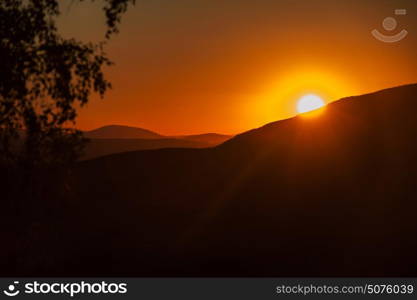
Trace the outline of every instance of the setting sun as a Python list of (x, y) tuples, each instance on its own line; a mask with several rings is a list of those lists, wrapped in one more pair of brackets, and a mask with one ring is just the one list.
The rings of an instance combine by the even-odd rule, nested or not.
[(310, 95), (306, 95), (299, 99), (297, 103), (297, 112), (300, 113), (305, 113), (317, 110), (325, 106), (325, 103), (319, 96), (311, 94)]

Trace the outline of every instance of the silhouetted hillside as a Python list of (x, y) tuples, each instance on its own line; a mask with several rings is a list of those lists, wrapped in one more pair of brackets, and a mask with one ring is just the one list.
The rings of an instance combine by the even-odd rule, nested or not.
[(202, 148), (211, 147), (213, 144), (204, 142), (184, 139), (166, 138), (162, 138), (158, 139), (93, 139), (88, 142), (85, 151), (85, 153), (82, 159), (90, 159), (111, 154), (142, 150), (169, 148)]
[(217, 145), (224, 142), (233, 136), (228, 135), (224, 135), (215, 133), (209, 133), (194, 135), (188, 135), (166, 136), (162, 135), (146, 129), (135, 127), (116, 125), (107, 125), (84, 133), (87, 138), (94, 139), (183, 139), (192, 141), (201, 142), (207, 144)]
[(216, 146), (230, 139), (231, 136), (212, 133), (196, 135), (174, 136), (164, 136), (148, 130), (140, 128), (124, 126), (111, 125), (99, 128), (91, 131), (85, 132), (85, 136), (90, 139), (86, 146), (82, 160), (95, 158), (107, 155), (126, 152), (144, 150), (168, 148), (203, 148)]
[[(37, 245), (52, 245), (51, 247), (35, 246), (26, 254), (32, 264), (21, 264), (19, 275), (25, 275), (170, 276), (417, 276), (417, 117), (417, 85), (409, 85), (346, 99), (330, 104), (322, 115), (314, 118), (300, 116), (278, 122), (241, 134), (217, 147), (204, 149), (166, 149), (118, 154), (79, 163), (72, 171), (68, 190), (62, 202), (67, 203), (64, 215), (49, 234), (40, 237)], [(37, 256), (48, 257), (35, 264)]]
[(211, 145), (218, 145), (232, 138), (232, 136), (213, 133), (209, 133), (205, 134), (193, 135), (179, 136), (175, 137), (178, 138), (185, 139), (187, 140), (199, 142), (204, 143)]
[(116, 125), (109, 125), (90, 131), (84, 133), (87, 138), (94, 139), (158, 139), (163, 138), (163, 136), (149, 130), (144, 129), (135, 127), (124, 126)]

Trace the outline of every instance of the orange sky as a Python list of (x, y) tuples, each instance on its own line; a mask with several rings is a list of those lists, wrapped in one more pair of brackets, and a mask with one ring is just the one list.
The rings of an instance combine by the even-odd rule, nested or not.
[[(402, 84), (417, 82), (417, 34), (417, 3), (411, 0), (352, 1), (308, 0), (232, 0), (228, 1), (214, 0), (137, 0), (137, 4), (125, 15), (120, 34), (110, 42), (107, 51), (116, 65), (106, 70), (114, 88), (102, 101), (94, 96), (88, 106), (81, 110), (77, 125), (80, 129), (90, 129), (109, 124), (117, 124), (142, 127), (164, 134), (188, 134), (208, 132), (237, 133), (295, 114), (296, 100), (306, 93), (315, 93), (330, 101), (345, 96), (364, 93)], [(84, 40), (98, 40), (104, 31), (103, 19), (96, 3), (68, 4), (71, 0), (64, 0), (60, 25), (66, 35)], [(381, 23), (386, 16), (394, 16), (395, 8), (407, 8), (407, 16), (396, 16), (399, 31), (404, 28), (410, 32), (405, 39), (395, 44), (386, 44), (374, 39), (370, 33), (374, 27), (385, 33)]]

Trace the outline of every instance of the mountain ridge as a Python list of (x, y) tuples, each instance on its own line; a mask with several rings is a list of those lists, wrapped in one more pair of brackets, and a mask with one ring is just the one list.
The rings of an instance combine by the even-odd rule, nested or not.
[(120, 125), (107, 125), (88, 131), (83, 132), (87, 138), (102, 139), (108, 139), (127, 138), (132, 139), (136, 138), (143, 139), (157, 139), (165, 137), (150, 130), (145, 129), (137, 127), (128, 126)]
[[(50, 228), (60, 228), (61, 224), (71, 224), (37, 242), (30, 251), (30, 257), (46, 257), (54, 263), (39, 265), (36, 276), (89, 276), (230, 277), (415, 277), (417, 273), (417, 139), (417, 84), (369, 94), (347, 98), (329, 105), (323, 114), (315, 118), (300, 116), (272, 123), (240, 135), (216, 147), (200, 149), (182, 149), (176, 148), (119, 153), (77, 163), (70, 172), (65, 195), (45, 193), (52, 203), (65, 203), (66, 221)], [(53, 186), (53, 176), (48, 183)], [(57, 236), (67, 237), (57, 241)]]
[(84, 153), (81, 158), (82, 160), (91, 159), (111, 154), (154, 149), (173, 148), (205, 148), (217, 146), (231, 138), (232, 136), (213, 133), (209, 133), (194, 135), (165, 136), (150, 130), (137, 127), (133, 127), (120, 125), (109, 125), (85, 132), (85, 136), (90, 139), (87, 144)]

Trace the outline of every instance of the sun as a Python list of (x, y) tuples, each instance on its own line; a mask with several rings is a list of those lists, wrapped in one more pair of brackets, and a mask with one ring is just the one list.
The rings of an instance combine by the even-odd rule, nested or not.
[(300, 115), (301, 114), (317, 110), (324, 107), (325, 105), (325, 101), (320, 97), (311, 93), (300, 98), (297, 103), (297, 111)]

